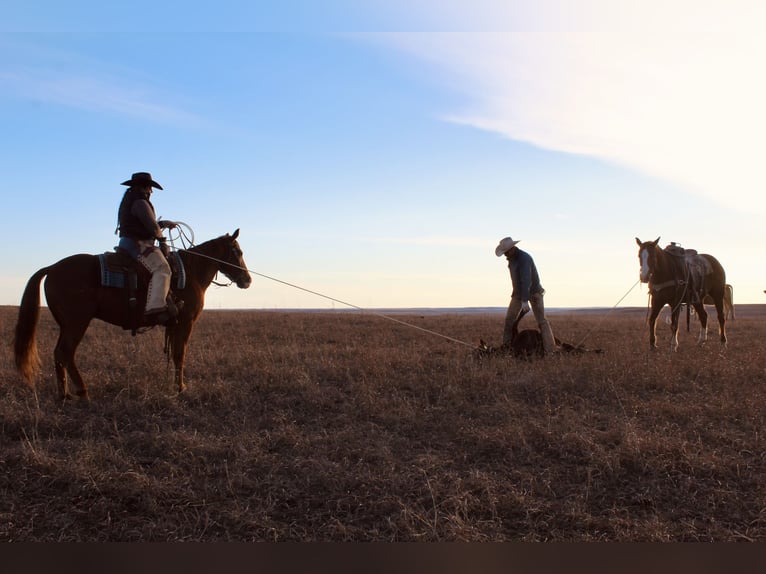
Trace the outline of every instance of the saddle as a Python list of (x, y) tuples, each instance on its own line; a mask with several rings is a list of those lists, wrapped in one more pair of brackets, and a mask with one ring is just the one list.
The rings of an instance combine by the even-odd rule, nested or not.
[[(145, 300), (151, 273), (142, 265), (123, 250), (116, 247), (114, 252), (107, 252), (97, 255), (100, 266), (100, 286), (123, 290), (126, 310), (122, 326), (124, 330), (131, 330), (132, 334), (136, 335), (143, 313), (143, 304)], [(183, 263), (177, 251), (173, 251), (167, 257), (172, 272), (171, 283), (171, 298), (173, 290), (180, 290), (184, 288), (186, 283), (186, 275)]]
[(697, 302), (706, 291), (705, 282), (705, 277), (713, 272), (713, 268), (709, 261), (695, 250), (685, 248), (674, 242), (672, 242), (663, 249), (668, 253), (678, 258), (683, 267), (685, 274), (684, 281), (687, 286), (685, 300), (684, 302), (689, 303)]

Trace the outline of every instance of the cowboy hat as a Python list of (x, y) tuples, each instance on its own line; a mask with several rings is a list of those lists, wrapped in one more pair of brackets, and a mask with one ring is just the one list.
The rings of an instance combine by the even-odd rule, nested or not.
[(501, 239), (498, 245), (495, 250), (496, 256), (500, 257), (518, 243), (521, 240), (514, 240), (510, 237), (506, 237)]
[(137, 172), (133, 173), (131, 179), (121, 183), (121, 185), (130, 186), (150, 186), (162, 190), (162, 186), (153, 180), (151, 174), (147, 172)]

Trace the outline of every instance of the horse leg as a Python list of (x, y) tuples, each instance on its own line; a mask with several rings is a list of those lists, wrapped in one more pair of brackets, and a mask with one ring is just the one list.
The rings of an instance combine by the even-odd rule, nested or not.
[(708, 314), (701, 302), (692, 304), (698, 316), (700, 323), (700, 330), (697, 342), (699, 346), (703, 346), (707, 340), (707, 330)]
[(67, 389), (67, 378), (64, 352), (60, 349), (61, 337), (59, 337), (59, 341), (54, 351), (54, 363), (59, 393), (59, 397), (62, 401), (71, 399), (72, 398)]
[(184, 380), (184, 353), (177, 357), (174, 353), (175, 376), (174, 381), (176, 386), (179, 394), (184, 392), (186, 390), (186, 386)]
[(67, 386), (67, 373), (72, 384), (75, 388), (75, 393), (87, 401), (89, 399), (86, 386), (76, 365), (74, 357), (76, 349), (80, 342), (87, 328), (87, 323), (85, 326), (74, 328), (61, 329), (54, 353), (55, 368), (57, 377), (60, 397), (63, 400), (71, 399)]
[(657, 307), (653, 305), (651, 311), (649, 319), (649, 333), (650, 349), (654, 350), (657, 348), (656, 339), (656, 321), (662, 307)]
[(721, 350), (725, 350), (727, 347), (727, 341), (726, 330), (725, 325), (726, 319), (724, 311), (724, 304), (723, 300), (716, 300), (715, 304), (719, 325), (719, 334), (720, 338)]
[(678, 333), (679, 325), (680, 309), (681, 305), (679, 305), (672, 310), (671, 317), (671, 327), (670, 350), (671, 354), (677, 352), (678, 346)]
[(171, 336), (172, 340), (172, 355), (175, 368), (175, 375), (174, 380), (179, 394), (184, 392), (186, 388), (184, 380), (184, 363), (187, 346), (191, 333), (191, 325), (184, 322), (180, 322), (175, 329)]

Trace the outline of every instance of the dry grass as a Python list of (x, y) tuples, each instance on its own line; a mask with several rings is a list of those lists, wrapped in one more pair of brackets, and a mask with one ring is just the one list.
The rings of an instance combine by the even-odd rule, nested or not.
[[(374, 316), (351, 313), (204, 312), (192, 338), (188, 358), (188, 394), (175, 396), (158, 329), (138, 337), (95, 321), (77, 355), (92, 396), (91, 404), (57, 403), (51, 356), (57, 330), (46, 309), (38, 342), (45, 367), (34, 395), (13, 370), (9, 344), (3, 345), (0, 375), (0, 541), (590, 541), (766, 541), (766, 451), (764, 435), (766, 355), (762, 352), (766, 325), (761, 308), (738, 307), (738, 318), (730, 323), (730, 349), (721, 357), (715, 338), (704, 349), (694, 346), (694, 334), (682, 333), (679, 354), (649, 353), (643, 311), (552, 316), (557, 336), (574, 343), (592, 331), (585, 345), (605, 348), (605, 355), (566, 356), (527, 362), (504, 359), (476, 362), (468, 348)], [(444, 314), (400, 318), (473, 344), (480, 337), (496, 342), (502, 330), (502, 315)], [(0, 333), (10, 343), (16, 308), (0, 308)], [(668, 327), (659, 327), (664, 344)]]

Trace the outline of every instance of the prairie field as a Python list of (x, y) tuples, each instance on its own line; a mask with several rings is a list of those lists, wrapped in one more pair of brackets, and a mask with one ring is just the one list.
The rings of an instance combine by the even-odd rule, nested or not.
[[(0, 369), (0, 541), (766, 541), (766, 306), (740, 305), (728, 324), (729, 348), (721, 354), (714, 316), (707, 345), (698, 348), (696, 317), (688, 333), (684, 321), (677, 354), (668, 353), (669, 326), (658, 324), (660, 351), (649, 351), (644, 308), (550, 313), (557, 338), (605, 351), (524, 361), (502, 356), (477, 361), (472, 348), (482, 338), (497, 345), (502, 334), (502, 313), (417, 313), (392, 315), (402, 324), (374, 314), (353, 312), (204, 311), (192, 336), (187, 357), (187, 393), (176, 394), (159, 327), (133, 338), (127, 331), (94, 320), (77, 354), (92, 401), (58, 401), (52, 356), (57, 330), (47, 308), (42, 308), (38, 345), (43, 364), (34, 391), (16, 374), (10, 347), (18, 308), (1, 306), (2, 362)], [(521, 327), (535, 325), (530, 316)]]

